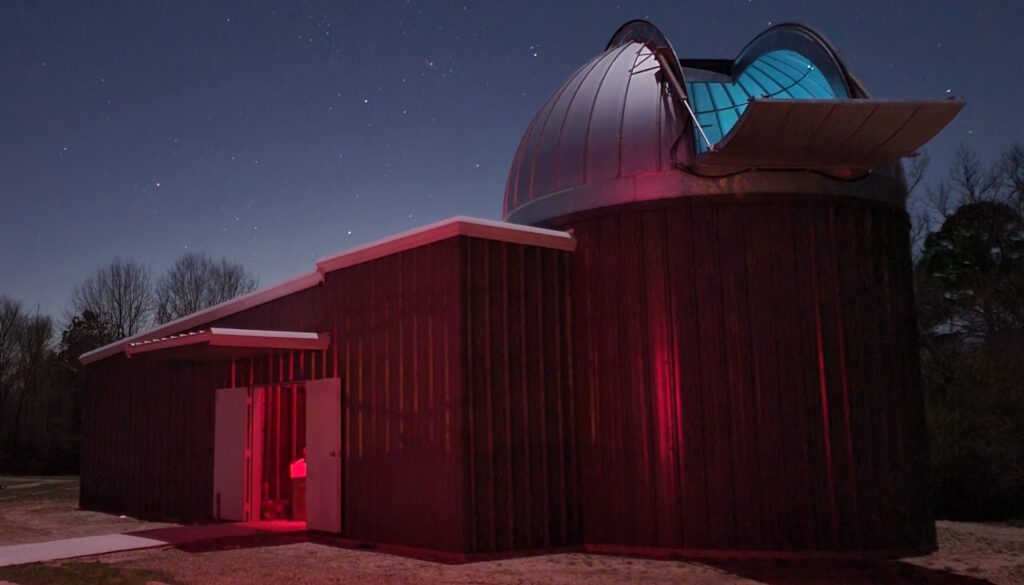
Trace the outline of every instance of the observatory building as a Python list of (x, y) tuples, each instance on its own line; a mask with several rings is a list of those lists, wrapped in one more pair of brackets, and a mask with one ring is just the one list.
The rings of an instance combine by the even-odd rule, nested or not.
[(84, 508), (183, 522), (291, 520), (344, 539), (457, 558), (512, 551), (577, 548), (605, 552), (656, 555), (906, 555), (935, 548), (934, 524), (926, 496), (927, 446), (918, 360), (905, 184), (900, 163), (944, 127), (964, 105), (958, 101), (888, 101), (871, 99), (822, 36), (802, 25), (784, 24), (761, 33), (733, 60), (681, 60), (653, 24), (637, 20), (622, 27), (603, 50), (557, 87), (525, 131), (508, 175), (502, 223), (458, 217), (320, 259), (313, 271), (87, 353), (81, 501)]

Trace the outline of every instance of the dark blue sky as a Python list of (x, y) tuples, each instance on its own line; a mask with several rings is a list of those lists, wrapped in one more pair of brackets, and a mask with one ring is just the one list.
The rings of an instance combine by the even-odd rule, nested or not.
[(64, 310), (72, 287), (115, 256), (136, 258), (158, 273), (184, 252), (200, 250), (244, 263), (266, 285), (310, 269), (319, 256), (456, 214), (499, 218), (507, 170), (519, 139), (535, 112), (570, 73), (600, 51), (619, 25), (633, 18), (649, 18), (665, 33), (681, 57), (733, 57), (752, 37), (773, 23), (796, 20), (815, 27), (836, 45), (848, 66), (876, 98), (941, 98), (950, 93), (968, 100), (967, 108), (929, 147), (937, 175), (960, 142), (973, 147), (987, 160), (1023, 136), (1024, 116), (1018, 103), (1024, 92), (1024, 7), (1017, 1), (861, 0), (856, 2), (733, 0), (698, 2), (457, 2), (435, 1), (319, 2), (36, 2), (9, 0), (0, 5), (0, 292), (55, 316)]

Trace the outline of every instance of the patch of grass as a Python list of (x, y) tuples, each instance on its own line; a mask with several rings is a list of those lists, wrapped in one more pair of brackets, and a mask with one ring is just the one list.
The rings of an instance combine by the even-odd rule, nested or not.
[(0, 502), (36, 501), (41, 500), (73, 500), (77, 501), (79, 493), (79, 483), (77, 478), (28, 478), (8, 476), (0, 476), (0, 484), (5, 484), (5, 488), (0, 490)]
[(144, 585), (148, 582), (159, 582), (171, 585), (181, 585), (171, 574), (161, 571), (123, 568), (117, 565), (97, 562), (70, 562), (57, 565), (53, 564), (33, 563), (0, 568), (0, 580), (7, 580), (22, 585), (48, 585), (52, 584), (73, 585)]

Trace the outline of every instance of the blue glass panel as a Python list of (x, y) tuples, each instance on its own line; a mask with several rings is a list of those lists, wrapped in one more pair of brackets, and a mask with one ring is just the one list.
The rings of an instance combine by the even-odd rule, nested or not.
[(754, 79), (749, 76), (741, 76), (737, 81), (747, 94), (748, 93), (752, 98), (762, 97), (768, 93), (768, 91), (757, 83)]
[[(714, 105), (708, 87), (709, 83), (700, 83), (696, 89), (696, 94), (699, 102), (703, 105), (698, 116), (698, 120), (709, 140), (713, 143), (719, 142), (724, 134), (723, 129), (720, 127), (718, 119), (714, 112)], [(698, 136), (698, 142), (701, 148), (706, 148), (702, 138)]]
[(782, 90), (783, 86), (760, 68), (756, 62), (753, 62), (739, 77), (750, 77), (767, 92), (767, 96), (772, 97), (776, 97)]
[(771, 65), (781, 71), (794, 80), (799, 80), (806, 76), (812, 68), (811, 64), (805, 60), (798, 58), (794, 58), (795, 54), (787, 51), (773, 51), (762, 56), (757, 60)]
[(787, 82), (794, 82), (804, 77), (807, 71), (806, 67), (803, 71), (796, 70), (784, 61), (776, 58), (770, 53), (760, 57), (756, 62), (763, 67), (773, 72), (773, 75), (777, 75), (779, 79)]
[(791, 96), (798, 99), (812, 97), (810, 93), (805, 90), (800, 92), (800, 86), (804, 77), (803, 75), (791, 75), (790, 70), (781, 68), (766, 60), (760, 60), (756, 63), (759, 69), (772, 76), (784, 85), (785, 91)]
[[(747, 66), (732, 83), (697, 82), (687, 83), (688, 93), (697, 118), (711, 142), (716, 143), (731, 130), (745, 109), (749, 98), (815, 99), (833, 99), (837, 97), (825, 75), (807, 59), (798, 53), (787, 50), (775, 50), (762, 55)], [(697, 152), (706, 152), (706, 144), (697, 132)]]
[(738, 118), (734, 110), (736, 105), (730, 97), (728, 93), (722, 86), (723, 84), (709, 84), (709, 90), (716, 109), (719, 124), (720, 132), (723, 136), (732, 128)]
[(808, 76), (806, 86), (818, 95), (824, 97), (821, 99), (830, 99), (835, 97), (835, 93), (832, 88), (831, 85), (819, 69), (814, 68)]
[(751, 96), (749, 92), (745, 90), (742, 85), (734, 83), (721, 84), (729, 93), (733, 102), (736, 104), (746, 104), (749, 100)]

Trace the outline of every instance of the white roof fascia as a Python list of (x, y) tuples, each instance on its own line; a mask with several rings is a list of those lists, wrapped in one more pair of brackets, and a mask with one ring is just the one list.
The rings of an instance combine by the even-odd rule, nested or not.
[(135, 354), (165, 350), (185, 346), (205, 344), (212, 347), (233, 347), (302, 350), (324, 350), (329, 346), (330, 333), (289, 331), (253, 330), (214, 327), (207, 329), (125, 344), (124, 349), (125, 356), (130, 358)]
[(322, 257), (317, 262), (318, 270), (325, 273), (345, 268), (457, 236), (465, 236), (570, 251), (575, 250), (576, 240), (567, 232), (462, 216), (457, 216), (439, 222), (411, 230), (335, 254)]
[(568, 251), (575, 251), (576, 239), (568, 232), (463, 216), (457, 216), (334, 254), (322, 257), (317, 261), (315, 270), (266, 288), (255, 291), (117, 341), (81, 355), (79, 361), (86, 365), (117, 354), (134, 342), (169, 336), (315, 286), (323, 282), (325, 273), (352, 266), (453, 237), (462, 236)]
[(86, 365), (121, 352), (125, 346), (133, 342), (166, 336), (222, 318), (285, 296), (311, 288), (323, 282), (323, 274), (318, 271), (312, 271), (263, 289), (257, 290), (186, 316), (125, 338), (86, 353), (79, 357), (81, 363)]

